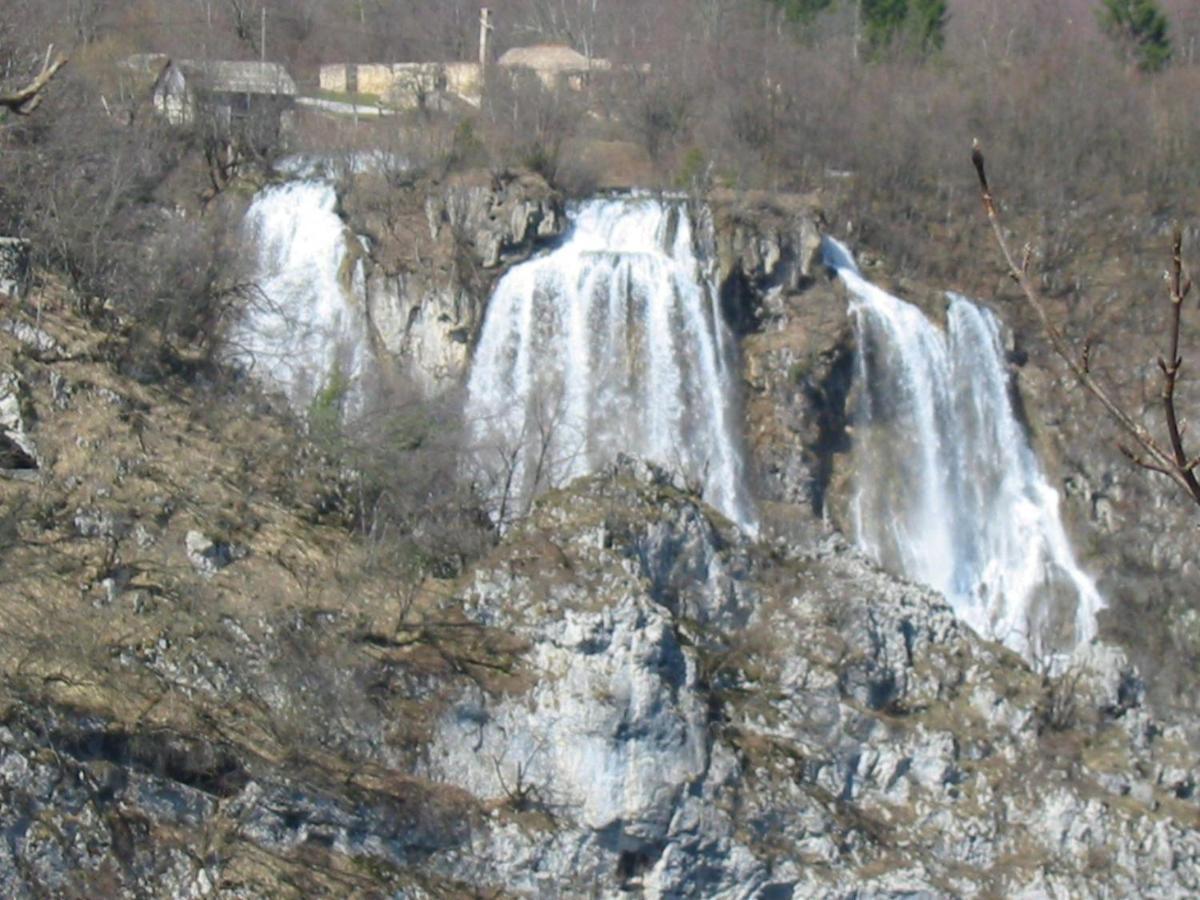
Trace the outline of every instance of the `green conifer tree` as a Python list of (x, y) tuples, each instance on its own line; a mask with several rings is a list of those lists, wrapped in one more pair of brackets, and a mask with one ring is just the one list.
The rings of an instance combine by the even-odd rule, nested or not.
[(811, 24), (818, 14), (829, 8), (834, 0), (772, 0), (776, 6), (780, 7), (789, 21), (803, 25)]
[(1098, 14), (1102, 28), (1116, 42), (1122, 53), (1142, 70), (1149, 72), (1158, 71), (1165, 67), (1171, 56), (1171, 48), (1168, 19), (1154, 0), (1103, 0)]
[(861, 0), (860, 11), (864, 42), (870, 50), (877, 52), (891, 44), (904, 24), (908, 14), (908, 0)]
[(907, 15), (907, 29), (914, 47), (919, 54), (923, 56), (942, 49), (944, 42), (944, 30), (947, 17), (947, 3), (943, 0), (912, 0)]

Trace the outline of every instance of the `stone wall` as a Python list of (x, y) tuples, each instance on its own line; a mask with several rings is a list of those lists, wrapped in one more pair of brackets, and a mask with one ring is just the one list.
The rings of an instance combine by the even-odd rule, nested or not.
[(402, 109), (413, 109), (421, 106), (435, 95), (448, 95), (473, 105), (479, 105), (482, 88), (482, 71), (477, 63), (456, 62), (452, 63), (335, 64), (322, 66), (319, 75), (319, 85), (322, 90), (337, 93), (375, 94), (383, 103)]
[(455, 62), (443, 64), (446, 87), (448, 93), (474, 106), (479, 106), (482, 98), (483, 84), (483, 69), (478, 63)]
[(339, 93), (348, 93), (348, 71), (350, 66), (346, 64), (328, 64), (320, 66), (319, 73), (319, 88), (324, 91)]

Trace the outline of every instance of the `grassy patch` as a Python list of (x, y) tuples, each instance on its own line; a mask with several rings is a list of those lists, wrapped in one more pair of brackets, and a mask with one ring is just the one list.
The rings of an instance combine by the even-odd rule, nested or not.
[(372, 106), (383, 106), (382, 98), (378, 95), (373, 93), (353, 92), (338, 92), (319, 88), (312, 96), (318, 99), (349, 104)]

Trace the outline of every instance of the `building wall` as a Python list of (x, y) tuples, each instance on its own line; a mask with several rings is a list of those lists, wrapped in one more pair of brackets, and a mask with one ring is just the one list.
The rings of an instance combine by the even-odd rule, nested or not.
[(342, 64), (321, 65), (319, 72), (319, 86), (321, 90), (342, 93), (346, 93), (348, 89), (347, 64)]
[(483, 90), (483, 73), (482, 68), (478, 63), (457, 62), (444, 64), (446, 88), (449, 93), (474, 106), (480, 106)]
[(440, 93), (449, 94), (474, 105), (479, 105), (482, 91), (482, 72), (478, 63), (428, 63), (354, 64), (327, 64), (319, 69), (319, 83), (322, 90), (340, 93), (355, 92), (361, 94), (374, 94), (385, 104), (401, 109), (413, 109)]
[(173, 125), (180, 126), (191, 124), (195, 116), (195, 100), (181, 72), (173, 66), (168, 66), (161, 74), (154, 88), (152, 99), (155, 110)]

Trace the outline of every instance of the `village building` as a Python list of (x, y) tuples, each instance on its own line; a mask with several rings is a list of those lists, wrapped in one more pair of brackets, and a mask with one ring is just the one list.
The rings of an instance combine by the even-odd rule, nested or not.
[[(476, 62), (426, 62), (422, 63), (339, 63), (320, 66), (319, 83), (321, 90), (328, 93), (369, 98), (378, 103), (396, 109), (438, 108), (456, 100), (477, 108), (481, 102), (484, 84), (484, 65)], [(549, 90), (582, 90), (594, 73), (611, 71), (611, 64), (606, 60), (586, 57), (568, 46), (555, 44), (513, 48), (504, 53), (494, 65), (499, 71), (514, 75), (520, 72), (532, 73)]]
[(294, 81), (282, 64), (267, 62), (165, 60), (154, 84), (152, 94), (155, 109), (175, 125), (193, 124), (201, 106), (212, 111), (218, 122), (227, 126), (241, 119), (253, 117), (271, 123), (276, 127), (287, 127), (298, 89)]
[(483, 91), (483, 68), (476, 62), (412, 62), (406, 63), (344, 63), (321, 65), (319, 72), (319, 87), (323, 92), (361, 98), (366, 97), (377, 103), (396, 109), (418, 109), (444, 105), (449, 101), (460, 101), (476, 108), (480, 105)]
[(568, 46), (559, 44), (545, 44), (513, 48), (502, 54), (497, 63), (500, 68), (512, 72), (523, 70), (533, 73), (547, 89), (555, 90), (565, 88), (573, 90), (583, 90), (593, 73), (611, 71), (609, 60), (587, 57)]
[[(490, 10), (483, 8), (480, 13), (479, 62), (336, 63), (320, 66), (319, 87), (325, 93), (370, 100), (382, 106), (404, 110), (445, 106), (459, 101), (478, 108), (482, 101), (486, 72), (490, 66), (489, 49), (492, 26)], [(515, 76), (519, 72), (532, 73), (549, 90), (583, 90), (593, 73), (610, 71), (612, 67), (607, 60), (586, 57), (567, 45), (544, 44), (510, 49), (495, 62), (495, 69)]]

